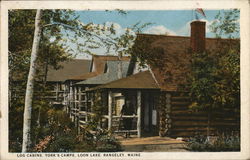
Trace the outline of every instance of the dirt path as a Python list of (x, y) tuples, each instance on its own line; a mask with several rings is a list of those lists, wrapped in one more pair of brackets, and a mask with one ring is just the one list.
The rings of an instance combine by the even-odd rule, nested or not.
[(184, 141), (171, 138), (167, 137), (163, 137), (155, 136), (156, 137), (137, 138), (126, 138), (120, 139), (120, 141), (124, 150), (124, 151), (137, 152), (187, 152), (185, 143)]

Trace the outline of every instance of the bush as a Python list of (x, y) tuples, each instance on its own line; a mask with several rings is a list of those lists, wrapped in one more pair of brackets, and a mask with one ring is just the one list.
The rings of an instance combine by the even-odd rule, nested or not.
[(106, 130), (105, 130), (98, 128), (93, 131), (94, 130), (88, 130), (86, 127), (83, 131), (81, 135), (78, 135), (74, 127), (72, 128), (67, 127), (69, 126), (61, 126), (54, 130), (53, 129), (53, 134), (49, 136), (46, 136), (43, 140), (42, 138), (36, 146), (35, 146), (33, 151), (38, 152), (95, 152), (93, 151), (102, 152), (113, 152), (122, 151), (121, 146), (118, 140), (114, 137)]
[(48, 152), (69, 152), (73, 151), (75, 143), (76, 142), (75, 137), (68, 135), (64, 135), (62, 136), (61, 134), (61, 136), (52, 141), (52, 142), (45, 151)]
[(122, 151), (120, 143), (113, 137), (112, 136), (104, 135), (99, 139), (98, 143), (97, 141), (96, 151), (103, 152), (113, 152)]
[(68, 117), (65, 111), (52, 109), (48, 111), (48, 124), (47, 128), (43, 128), (42, 131), (43, 131), (42, 138), (39, 138), (38, 142), (34, 147), (32, 151), (37, 152), (91, 152), (95, 151), (102, 152), (110, 152), (121, 151), (121, 146), (117, 139), (111, 135), (108, 131), (100, 128), (94, 123), (89, 125), (81, 131), (81, 135), (77, 134), (77, 129)]
[(91, 142), (92, 142), (93, 145), (95, 149), (93, 150), (100, 152), (115, 152), (122, 151), (122, 149), (119, 141), (112, 135), (106, 130), (100, 128), (96, 128), (94, 131), (88, 132), (85, 133), (85, 137), (86, 141)]
[(211, 137), (207, 138), (206, 136), (201, 136), (203, 135), (193, 137), (188, 140), (188, 149), (192, 151), (213, 151), (217, 152), (222, 151), (240, 151), (240, 138), (239, 134), (221, 134), (215, 137)]

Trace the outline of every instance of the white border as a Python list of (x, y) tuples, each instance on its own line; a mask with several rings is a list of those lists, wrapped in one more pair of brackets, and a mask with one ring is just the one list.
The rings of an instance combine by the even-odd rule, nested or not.
[[(1, 131), (0, 132), (0, 151), (1, 149), (0, 159), (6, 160), (8, 159), (12, 160), (16, 159), (35, 159), (31, 158), (17, 158), (17, 154), (13, 153), (8, 153), (8, 93), (8, 26), (8, 9), (35, 9), (39, 8), (44, 9), (73, 9), (78, 10), (89, 9), (96, 10), (111, 9), (140, 10), (176, 10), (197, 8), (197, 2), (199, 3), (199, 7), (206, 9), (220, 9), (239, 8), (241, 11), (240, 25), (241, 29), (240, 33), (241, 37), (241, 152), (208, 152), (204, 153), (200, 152), (175, 152), (151, 152), (153, 153), (141, 152), (141, 157), (124, 157), (120, 158), (116, 157), (97, 157), (95, 158), (91, 157), (91, 159), (156, 159), (154, 160), (161, 159), (250, 159), (249, 153), (250, 149), (249, 129), (250, 125), (250, 106), (249, 102), (250, 98), (249, 94), (250, 88), (249, 82), (250, 78), (250, 69), (249, 65), (250, 59), (249, 49), (250, 43), (250, 34), (249, 29), (250, 25), (249, 18), (250, 17), (249, 10), (249, 2), (245, 0), (239, 0), (207, 1), (179, 1), (169, 0), (167, 1), (2, 1), (1, 4), (1, 48), (1, 54), (0, 58), (1, 64), (0, 76), (1, 74), (0, 85), (1, 93), (0, 100), (2, 115), (0, 122)], [(89, 159), (87, 158), (60, 157), (60, 159)], [(41, 159), (55, 159), (54, 157), (50, 158), (46, 157)]]

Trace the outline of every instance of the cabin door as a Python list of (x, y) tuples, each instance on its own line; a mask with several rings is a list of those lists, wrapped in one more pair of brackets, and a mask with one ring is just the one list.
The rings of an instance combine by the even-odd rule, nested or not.
[(144, 100), (144, 117), (143, 115), (144, 119), (144, 129), (146, 132), (150, 131), (150, 111), (149, 98), (147, 93), (145, 93)]
[(142, 112), (143, 117), (142, 118), (143, 127), (143, 131), (145, 134), (145, 136), (150, 136), (154, 135), (157, 124), (157, 113), (155, 108), (154, 95), (149, 92), (145, 92), (143, 95), (142, 106), (143, 107)]

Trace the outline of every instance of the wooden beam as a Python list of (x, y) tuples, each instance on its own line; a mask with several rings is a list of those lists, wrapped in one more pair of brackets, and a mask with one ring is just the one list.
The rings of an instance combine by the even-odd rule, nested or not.
[(79, 123), (80, 119), (79, 111), (81, 111), (81, 98), (82, 100), (81, 91), (81, 87), (78, 87), (78, 109), (79, 107), (78, 112), (78, 119), (76, 120), (78, 120), (77, 124), (78, 130), (78, 134), (80, 134), (80, 121)]
[(80, 126), (79, 124), (80, 127), (82, 124), (87, 124), (86, 121), (80, 120), (79, 121)]
[[(88, 105), (89, 95), (90, 94), (86, 93), (85, 97), (87, 101), (85, 104), (85, 107), (86, 111), (85, 109), (86, 113), (86, 118), (85, 119), (87, 123), (88, 121)], [(86, 88), (85, 89), (86, 91)]]
[(113, 132), (117, 133), (128, 133), (137, 132), (137, 130), (118, 130)]
[[(122, 118), (138, 118), (138, 116), (136, 115), (122, 115)], [(115, 119), (117, 119), (121, 117), (120, 115), (118, 116), (112, 116), (113, 119), (117, 118)]]
[(141, 91), (137, 91), (137, 117), (138, 115), (137, 122), (137, 135), (139, 139), (141, 136)]
[(72, 107), (73, 109), (72, 105), (73, 93), (72, 82), (70, 82), (69, 87), (69, 92), (70, 90), (69, 95), (69, 101), (70, 115), (71, 121), (73, 121), (72, 112)]
[(78, 91), (78, 87), (74, 86), (74, 107), (77, 108), (77, 101)]
[(81, 88), (80, 86), (78, 89), (78, 94), (79, 98), (78, 101), (79, 111), (81, 111), (82, 101), (82, 96), (81, 91), (82, 93)]
[(58, 83), (60, 82), (57, 82), (56, 85), (56, 102), (58, 99), (59, 95), (58, 91), (59, 93), (59, 87)]
[(76, 101), (75, 103), (76, 99), (77, 89), (76, 87), (73, 87), (73, 101), (71, 101), (75, 104), (73, 104), (74, 110), (74, 123), (76, 127), (77, 125), (77, 119), (76, 106)]
[(112, 93), (110, 90), (108, 93), (108, 117), (109, 115), (108, 124), (108, 129), (110, 130), (112, 126)]

